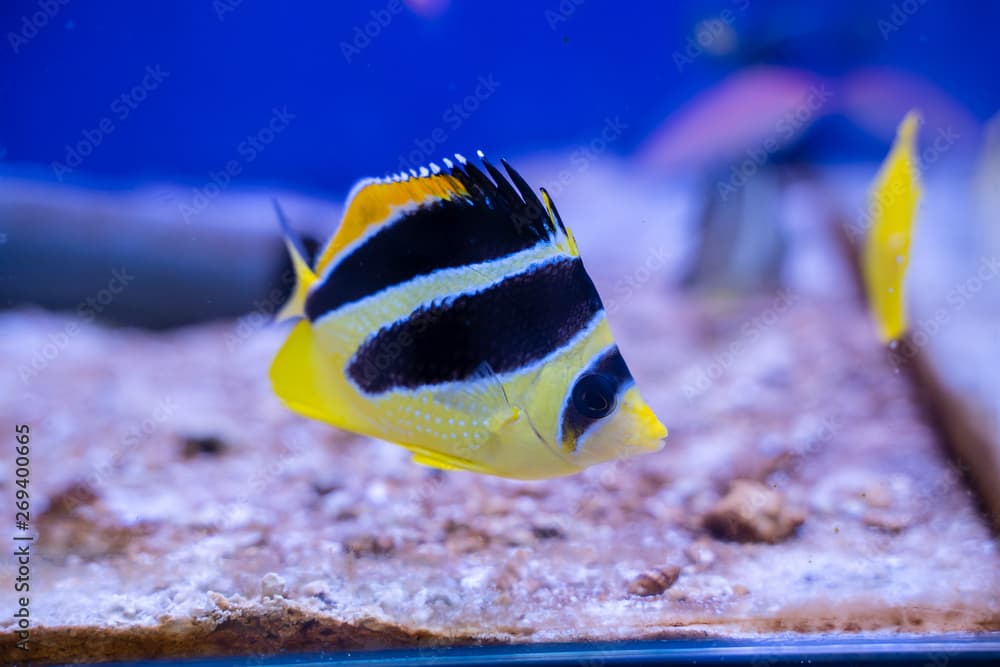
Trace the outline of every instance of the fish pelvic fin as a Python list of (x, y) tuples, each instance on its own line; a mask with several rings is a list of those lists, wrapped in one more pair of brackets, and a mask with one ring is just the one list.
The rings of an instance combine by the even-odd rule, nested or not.
[(274, 317), (277, 322), (304, 317), (305, 301), (311, 287), (317, 280), (317, 276), (309, 265), (300, 239), (292, 230), (278, 202), (274, 199), (273, 203), (282, 230), (285, 244), (291, 260), (295, 276), (295, 284), (288, 300)]
[(869, 226), (863, 248), (862, 264), (867, 298), (881, 341), (888, 342), (903, 336), (908, 326), (903, 287), (909, 260), (911, 240), (921, 189), (916, 140), (920, 117), (916, 111), (910, 111), (901, 122), (893, 145), (872, 185), (869, 206)]

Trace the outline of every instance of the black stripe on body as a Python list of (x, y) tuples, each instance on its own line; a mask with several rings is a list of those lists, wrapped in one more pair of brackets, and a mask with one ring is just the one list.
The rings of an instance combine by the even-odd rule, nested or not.
[(376, 394), (400, 388), (410, 389), (467, 379), (485, 362), (497, 373), (514, 371), (542, 359), (565, 345), (603, 310), (602, 303), (579, 258), (564, 258), (535, 265), (477, 293), (466, 294), (418, 309), (408, 317), (382, 329), (365, 341), (349, 362), (346, 373), (365, 392)]
[(450, 172), (468, 191), (468, 197), (440, 200), (420, 207), (380, 230), (336, 264), (327, 277), (308, 296), (305, 307), (306, 315), (313, 321), (342, 306), (440, 269), (454, 268), (504, 257), (529, 248), (551, 238), (551, 224), (536, 195), (519, 187), (523, 180), (517, 175), (518, 191), (496, 170), (489, 166), (496, 183), (471, 164), (454, 166)]
[[(616, 395), (619, 399), (626, 389), (634, 383), (632, 376), (616, 344), (608, 348), (587, 368), (574, 380), (574, 385), (581, 378), (590, 374), (598, 374), (609, 378), (617, 389)], [(592, 426), (601, 420), (588, 417), (583, 414), (575, 407), (573, 397), (573, 385), (567, 393), (565, 402), (563, 406), (561, 424), (561, 434), (564, 447), (569, 451), (575, 451), (580, 437)]]

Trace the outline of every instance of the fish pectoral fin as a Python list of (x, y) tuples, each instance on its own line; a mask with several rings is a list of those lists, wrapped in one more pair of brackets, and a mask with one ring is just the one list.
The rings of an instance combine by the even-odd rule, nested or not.
[(521, 418), (522, 412), (520, 409), (511, 405), (509, 410), (497, 412), (485, 420), (488, 428), (490, 432), (496, 432)]
[(513, 409), (508, 399), (506, 391), (501, 381), (488, 362), (484, 361), (478, 365), (471, 375), (465, 379), (459, 387), (454, 387), (435, 393), (435, 399), (448, 404), (459, 410), (471, 415), (477, 414), (485, 407), (485, 414), (509, 416)]
[(541, 443), (549, 447), (548, 441), (543, 436), (533, 420), (527, 410), (521, 410), (515, 407), (515, 410), (518, 410), (519, 414), (518, 416), (523, 415), (532, 431)]
[(504, 427), (522, 418), (523, 411), (511, 403), (502, 382), (488, 362), (484, 361), (478, 365), (474, 372), (463, 382), (460, 388), (452, 388), (435, 394), (435, 399), (473, 417), (485, 414), (484, 424), (490, 433), (497, 433)]

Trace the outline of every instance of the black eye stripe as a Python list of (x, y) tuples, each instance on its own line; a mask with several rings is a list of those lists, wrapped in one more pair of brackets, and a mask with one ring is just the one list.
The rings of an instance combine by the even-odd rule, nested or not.
[[(616, 345), (611, 345), (591, 363), (589, 367), (574, 380), (562, 409), (561, 424), (561, 438), (563, 446), (567, 451), (575, 451), (579, 438), (593, 425), (613, 412), (617, 405), (617, 399), (634, 381)], [(596, 402), (591, 410), (586, 402), (581, 406), (577, 405), (578, 394), (583, 393), (591, 394), (589, 390), (600, 386), (599, 396), (608, 396), (607, 412), (598, 410)]]
[(585, 417), (592, 419), (600, 419), (611, 413), (615, 406), (618, 386), (614, 380), (608, 376), (597, 374), (586, 374), (576, 381), (572, 391), (573, 406)]

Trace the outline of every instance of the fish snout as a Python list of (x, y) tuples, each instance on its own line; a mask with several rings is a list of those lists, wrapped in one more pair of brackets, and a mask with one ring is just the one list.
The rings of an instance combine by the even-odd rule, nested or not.
[(634, 437), (631, 444), (636, 448), (651, 452), (660, 450), (664, 444), (663, 440), (667, 437), (668, 431), (649, 406), (640, 400), (632, 405), (627, 404), (623, 407), (633, 424)]

